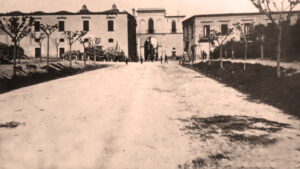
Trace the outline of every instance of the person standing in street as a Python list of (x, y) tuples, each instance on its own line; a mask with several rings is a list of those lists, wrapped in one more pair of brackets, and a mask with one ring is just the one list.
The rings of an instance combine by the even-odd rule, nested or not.
[(127, 67), (128, 64), (128, 58), (125, 59), (126, 65)]
[(165, 63), (168, 63), (168, 59), (166, 54), (165, 57)]
[(141, 56), (140, 61), (142, 65), (143, 63), (143, 58)]
[(161, 65), (163, 63), (163, 59), (161, 55), (161, 60), (160, 58), (161, 61)]

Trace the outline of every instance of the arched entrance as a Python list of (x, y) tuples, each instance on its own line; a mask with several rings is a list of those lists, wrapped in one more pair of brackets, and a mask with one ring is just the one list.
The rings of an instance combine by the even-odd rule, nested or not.
[(150, 37), (146, 39), (144, 46), (144, 51), (145, 61), (149, 61), (158, 60), (158, 43), (156, 39), (152, 37)]

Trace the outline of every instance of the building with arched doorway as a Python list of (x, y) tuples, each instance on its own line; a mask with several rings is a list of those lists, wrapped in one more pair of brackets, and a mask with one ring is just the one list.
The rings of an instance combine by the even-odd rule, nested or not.
[(166, 10), (159, 8), (148, 8), (146, 9), (138, 9), (137, 11), (133, 10), (133, 15), (135, 16), (137, 24), (137, 48), (138, 56), (145, 60), (149, 60), (158, 59), (163, 56), (174, 57), (183, 55), (183, 39), (182, 22), (185, 17), (184, 15), (168, 16), (166, 14)]

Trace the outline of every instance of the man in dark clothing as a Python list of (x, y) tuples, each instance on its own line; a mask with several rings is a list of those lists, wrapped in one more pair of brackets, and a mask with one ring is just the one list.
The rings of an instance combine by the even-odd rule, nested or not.
[(166, 54), (165, 57), (165, 63), (168, 63), (168, 59)]
[(127, 67), (128, 64), (128, 58), (125, 59), (126, 65)]
[(143, 58), (141, 56), (140, 61), (142, 65), (143, 63)]
[(161, 65), (163, 63), (163, 59), (161, 55), (161, 60), (160, 58), (161, 61)]

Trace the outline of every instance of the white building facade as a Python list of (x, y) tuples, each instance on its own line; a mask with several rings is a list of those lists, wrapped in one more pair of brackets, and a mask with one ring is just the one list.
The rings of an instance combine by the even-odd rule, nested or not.
[[(219, 14), (197, 15), (193, 16), (183, 21), (183, 30), (184, 34), (183, 38), (184, 46), (184, 50), (190, 57), (194, 54), (195, 59), (203, 59), (203, 51), (207, 54), (205, 59), (210, 59), (210, 51), (213, 51), (217, 44), (218, 43), (209, 43), (210, 39), (211, 30), (214, 30), (218, 32), (226, 32), (230, 29), (234, 28), (233, 24), (239, 23), (242, 27), (244, 34), (248, 34), (255, 25), (261, 24), (266, 25), (271, 22), (264, 14), (258, 13), (229, 13), (227, 14)], [(291, 18), (291, 24), (295, 24), (300, 17), (300, 11), (295, 11)], [(240, 38), (238, 31), (234, 30), (234, 32), (228, 37), (228, 41), (233, 38), (239, 42)], [(277, 14), (274, 14), (275, 19)]]
[(173, 56), (174, 57), (183, 55), (183, 44), (182, 40), (183, 36), (182, 26), (182, 22), (185, 17), (184, 15), (168, 16), (166, 14), (166, 10), (158, 8), (154, 9), (155, 8), (148, 8), (146, 9), (138, 9), (137, 11), (133, 10), (133, 15), (135, 16), (137, 23), (137, 48), (138, 56), (146, 60), (153, 59), (158, 59), (165, 56), (169, 57)]
[[(13, 12), (5, 14), (0, 14), (0, 17), (21, 16), (25, 15), (28, 16), (32, 16), (36, 22), (32, 29), (32, 32), (37, 34), (41, 33), (40, 24), (49, 25), (58, 25), (58, 29), (51, 35), (51, 38), (58, 38), (60, 42), (59, 47), (59, 57), (61, 57), (63, 53), (69, 50), (69, 45), (62, 35), (63, 31), (89, 31), (83, 38), (88, 38), (86, 37), (94, 38), (96, 37), (101, 39), (100, 45), (104, 50), (108, 48), (118, 48), (123, 51), (126, 57), (133, 57), (137, 55), (136, 46), (136, 21), (134, 17), (126, 11), (120, 12), (114, 4), (112, 9), (104, 12), (90, 12), (85, 5), (84, 5), (80, 11), (75, 13), (65, 11), (61, 11), (53, 13), (36, 12), (32, 13)], [(47, 43), (47, 39), (44, 39), (42, 43), (42, 49), (40, 50), (40, 46), (29, 35), (21, 40), (20, 45), (24, 50), (25, 54), (30, 57), (36, 57), (39, 51), (41, 51), (42, 56), (46, 56)], [(12, 44), (10, 37), (3, 32), (0, 31), (0, 42), (8, 44)], [(57, 52), (55, 46), (50, 39), (50, 57), (56, 57)], [(83, 53), (83, 45), (78, 41), (72, 46), (72, 50), (79, 50)]]

